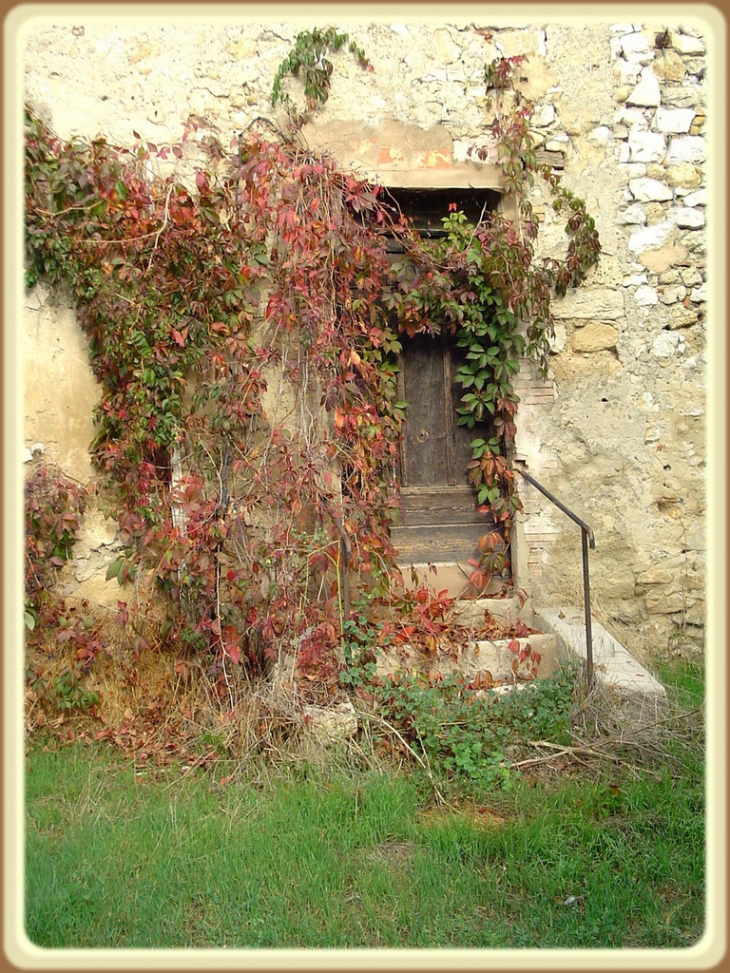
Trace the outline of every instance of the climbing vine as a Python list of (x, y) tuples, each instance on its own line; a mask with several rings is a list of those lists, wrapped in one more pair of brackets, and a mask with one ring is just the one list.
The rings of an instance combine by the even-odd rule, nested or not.
[[(271, 93), (271, 106), (281, 103), (299, 124), (320, 105), (328, 101), (333, 64), (326, 55), (330, 52), (338, 52), (349, 40), (348, 33), (338, 33), (332, 26), (324, 29), (317, 28), (301, 32), (297, 36), (292, 50), (280, 65), (275, 76)], [(288, 76), (299, 77), (303, 84), (306, 103), (306, 113), (297, 113), (292, 98), (283, 88), (283, 81)], [(373, 71), (373, 67), (363, 50), (353, 40), (348, 43), (348, 51), (355, 57), (362, 68)]]
[[(138, 141), (127, 149), (100, 140), (62, 142), (28, 109), (25, 136), (27, 286), (42, 278), (69, 290), (86, 334), (100, 391), (93, 455), (116, 507), (125, 553), (108, 570), (122, 582), (144, 569), (171, 601), (163, 637), (183, 650), (208, 653), (216, 686), (226, 695), (229, 664), (255, 668), (295, 647), (300, 668), (323, 693), (337, 684), (351, 596), (362, 603), (387, 596), (395, 559), (389, 530), (400, 509), (394, 469), (407, 404), (396, 400), (400, 334), (451, 333), (465, 356), (457, 377), (464, 389), (456, 420), (474, 432), (468, 473), (479, 501), (507, 525), (516, 508), (509, 457), (518, 400), (512, 383), (522, 354), (545, 362), (551, 325), (550, 296), (580, 282), (598, 254), (597, 235), (584, 206), (534, 161), (528, 130), (529, 106), (494, 123), (507, 185), (519, 195), (522, 219), (518, 226), (494, 212), (472, 225), (455, 206), (444, 220), (446, 235), (439, 241), (422, 240), (382, 192), (286, 139), (272, 142), (250, 131), (227, 152), (216, 142), (193, 141), (203, 155), (185, 172), (185, 144), (196, 132), (192, 123), (177, 146)], [(332, 65), (324, 56), (349, 40), (331, 29), (302, 33), (276, 76), (271, 102), (288, 102), (280, 84), (286, 75), (302, 72), (309, 109), (327, 99)], [(570, 242), (564, 261), (535, 261), (536, 228), (524, 188), (538, 172), (548, 178), (557, 211), (567, 210)], [(484, 579), (500, 554), (488, 537), (480, 570)], [(180, 160), (180, 173), (152, 177), (155, 161)], [(386, 245), (395, 235), (404, 247), (404, 258), (391, 267)], [(364, 51), (349, 47), (365, 67)]]

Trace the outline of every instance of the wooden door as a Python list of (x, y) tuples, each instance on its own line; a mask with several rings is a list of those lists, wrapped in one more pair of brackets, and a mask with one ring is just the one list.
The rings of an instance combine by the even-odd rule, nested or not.
[(466, 467), (471, 457), (470, 441), (489, 430), (470, 431), (457, 424), (457, 409), (462, 391), (454, 379), (459, 366), (459, 351), (447, 337), (418, 335), (412, 338), (402, 337), (403, 349), (400, 360), (400, 397), (408, 403), (406, 426), (399, 457), (399, 476), (404, 507), (403, 524), (393, 529), (392, 536), (402, 564), (464, 561), (476, 556), (479, 537), (495, 527), (491, 515), (477, 512), (475, 491), (468, 483)]

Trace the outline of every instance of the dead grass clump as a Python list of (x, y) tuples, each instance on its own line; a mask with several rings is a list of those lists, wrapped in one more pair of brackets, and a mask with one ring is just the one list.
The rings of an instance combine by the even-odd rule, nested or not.
[(679, 777), (693, 764), (693, 757), (704, 748), (705, 730), (703, 709), (673, 694), (658, 698), (623, 695), (597, 684), (589, 691), (583, 682), (578, 690), (570, 728), (571, 744), (559, 745), (546, 741), (534, 741), (535, 756), (521, 761), (514, 766), (524, 771), (575, 772), (590, 776), (600, 775), (612, 766), (622, 769), (635, 777), (647, 772), (661, 774), (666, 768)]

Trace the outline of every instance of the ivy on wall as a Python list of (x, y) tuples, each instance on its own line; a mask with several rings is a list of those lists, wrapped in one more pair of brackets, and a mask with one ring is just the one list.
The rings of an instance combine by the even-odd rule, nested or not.
[[(506, 181), (520, 201), (520, 224), (493, 213), (474, 226), (457, 210), (445, 217), (446, 237), (422, 241), (377, 188), (339, 171), (333, 161), (284, 142), (247, 135), (229, 153), (213, 142), (190, 176), (150, 176), (155, 160), (184, 159), (191, 126), (178, 146), (138, 142), (127, 149), (97, 141), (62, 142), (28, 108), (25, 139), (27, 284), (43, 279), (69, 289), (89, 342), (93, 369), (101, 387), (93, 455), (118, 512), (126, 552), (109, 573), (124, 581), (139, 567), (150, 571), (171, 605), (163, 637), (209, 657), (216, 684), (225, 692), (227, 664), (255, 666), (295, 646), (300, 667), (325, 692), (337, 684), (341, 643), (349, 615), (349, 583), (359, 604), (387, 597), (396, 559), (388, 529), (400, 510), (394, 465), (407, 405), (396, 400), (399, 334), (448, 332), (466, 352), (458, 377), (464, 391), (455, 420), (474, 431), (468, 472), (478, 499), (507, 525), (517, 506), (508, 456), (518, 402), (512, 383), (520, 356), (528, 354), (545, 364), (551, 327), (550, 296), (578, 284), (599, 254), (597, 235), (583, 204), (535, 162), (529, 135), (529, 106), (519, 106), (493, 123)], [(530, 214), (528, 189), (535, 174), (546, 176), (559, 212), (567, 212), (568, 252), (563, 262), (535, 260), (536, 223)], [(326, 49), (342, 47), (348, 37), (327, 31), (299, 40), (277, 75), (273, 100), (280, 98), (282, 77), (302, 69), (324, 98), (311, 91), (308, 98), (325, 102), (331, 70), (323, 60)], [(404, 258), (391, 268), (385, 246), (394, 235), (403, 243)], [(272, 421), (270, 403), (290, 401), (289, 413)], [(482, 582), (495, 551), (486, 543)], [(492, 68), (505, 83), (514, 64)], [(479, 432), (488, 417), (496, 433), (487, 439)]]

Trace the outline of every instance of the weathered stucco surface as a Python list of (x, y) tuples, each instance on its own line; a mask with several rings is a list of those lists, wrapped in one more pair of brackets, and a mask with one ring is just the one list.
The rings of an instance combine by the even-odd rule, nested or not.
[[(349, 55), (336, 55), (330, 100), (304, 131), (311, 146), (328, 148), (344, 164), (392, 186), (501, 186), (493, 152), (480, 164), (468, 148), (488, 144), (489, 113), (484, 83), (484, 65), (498, 55), (525, 54), (517, 85), (537, 104), (533, 120), (536, 145), (597, 218), (603, 257), (581, 289), (557, 302), (552, 374), (547, 382), (536, 379), (528, 362), (521, 371), (517, 448), (529, 471), (594, 527), (597, 545), (591, 556), (593, 590), (602, 621), (626, 623), (657, 648), (677, 626), (702, 626), (704, 610), (706, 233), (706, 64), (704, 32), (689, 22), (682, 27), (656, 23), (545, 24), (494, 29), (472, 24), (395, 23), (341, 24), (368, 55), (375, 70), (365, 73)], [(117, 143), (130, 143), (133, 129), (152, 142), (177, 141), (191, 112), (204, 120), (199, 136), (212, 129), (225, 145), (258, 116), (272, 116), (269, 99), (273, 77), (299, 31), (309, 24), (139, 22), (119, 26), (80, 13), (75, 21), (33, 27), (25, 51), (25, 97), (61, 136), (103, 134)], [(82, 480), (91, 476), (87, 452), (96, 391), (72, 311), (39, 287), (27, 296), (27, 353), (26, 446), (41, 443)], [(539, 603), (581, 598), (580, 531), (528, 486), (516, 544), (518, 580)], [(566, 237), (538, 187), (533, 192), (544, 254), (560, 253)]]

